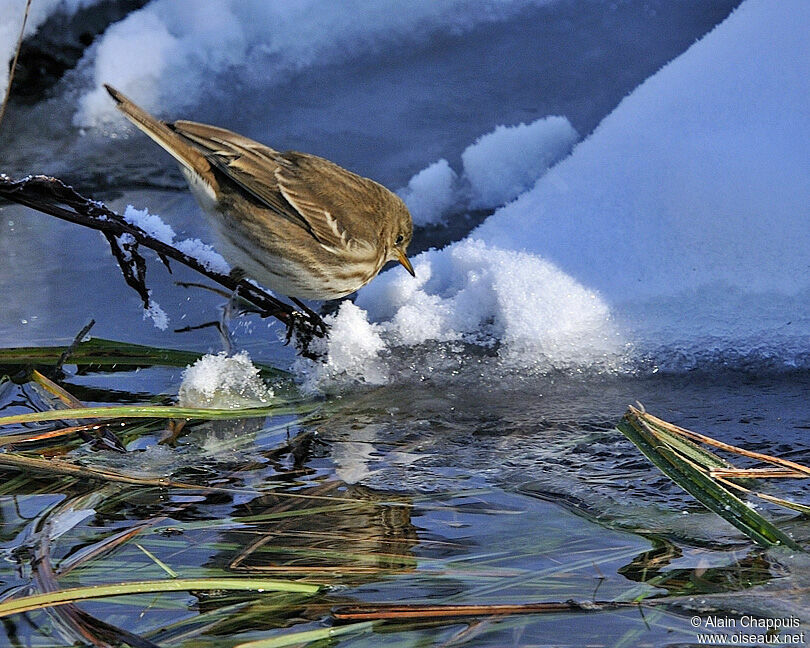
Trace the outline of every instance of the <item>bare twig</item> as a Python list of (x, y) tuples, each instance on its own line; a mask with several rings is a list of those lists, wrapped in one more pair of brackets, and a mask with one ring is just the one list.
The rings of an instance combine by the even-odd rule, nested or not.
[(53, 370), (54, 376), (59, 376), (62, 372), (62, 368), (63, 366), (95, 324), (95, 320), (91, 319), (79, 332), (75, 337), (71, 344), (62, 352)]
[[(501, 605), (501, 604), (440, 605), (420, 604), (361, 604), (335, 607), (332, 611), (332, 618), (343, 621), (378, 620), (410, 620), (441, 619), (465, 617), (496, 616), (522, 614), (558, 614), (564, 612), (598, 612), (622, 608), (639, 608), (641, 604), (634, 602), (604, 601), (582, 602), (570, 600), (568, 601)], [(647, 600), (644, 605), (656, 602)]]
[[(744, 449), (680, 427), (630, 406), (630, 411), (654, 423), (677, 435), (736, 454), (763, 461), (810, 477), (810, 467), (778, 457)], [(781, 474), (775, 476), (793, 476)], [(734, 476), (723, 474), (724, 477)], [(747, 477), (752, 475), (743, 475)]]
[(317, 354), (309, 349), (314, 337), (325, 337), (329, 331), (322, 319), (310, 309), (298, 310), (274, 297), (256, 285), (241, 278), (211, 270), (197, 259), (151, 236), (139, 227), (129, 223), (101, 203), (83, 196), (57, 178), (42, 175), (32, 176), (16, 181), (0, 173), (0, 196), (52, 216), (102, 232), (108, 242), (126, 281), (140, 296), (146, 309), (150, 306), (149, 291), (145, 283), (146, 263), (139, 251), (139, 246), (153, 249), (170, 271), (169, 259), (191, 268), (232, 292), (237, 290), (240, 297), (254, 306), (262, 317), (276, 317), (288, 327), (288, 337), (294, 333), (299, 352), (306, 357), (316, 358)]

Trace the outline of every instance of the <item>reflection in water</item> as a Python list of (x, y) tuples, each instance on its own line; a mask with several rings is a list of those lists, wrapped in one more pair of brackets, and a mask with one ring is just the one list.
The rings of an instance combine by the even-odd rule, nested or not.
[(233, 516), (248, 528), (225, 532), (223, 540), (242, 548), (236, 556), (230, 556), (227, 565), (228, 570), (258, 574), (276, 573), (309, 575), (316, 579), (374, 574), (389, 571), (405, 571), (414, 569), (416, 562), (410, 550), (419, 542), (410, 518), (412, 505), (407, 497), (379, 492), (359, 486), (350, 486), (338, 481), (328, 481), (307, 489), (263, 495), (234, 508)]

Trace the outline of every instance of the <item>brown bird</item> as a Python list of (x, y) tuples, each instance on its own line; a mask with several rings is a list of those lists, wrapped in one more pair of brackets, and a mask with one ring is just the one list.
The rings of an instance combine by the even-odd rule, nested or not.
[(399, 261), (411, 275), (415, 274), (406, 254), (413, 230), (411, 215), (402, 200), (383, 186), (320, 157), (293, 151), (281, 152), (226, 129), (190, 121), (160, 122), (109, 85), (104, 86), (127, 118), (174, 157), (219, 239), (219, 250), (230, 263), (271, 290), (291, 297), (323, 300), (344, 297), (370, 282), (388, 261)]

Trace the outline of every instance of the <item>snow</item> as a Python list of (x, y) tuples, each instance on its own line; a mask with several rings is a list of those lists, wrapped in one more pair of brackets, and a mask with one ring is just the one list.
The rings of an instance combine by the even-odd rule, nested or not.
[(462, 152), (463, 169), (461, 179), (450, 166), (447, 160), (442, 158), (414, 175), (405, 188), (397, 191), (410, 210), (415, 226), (443, 224), (450, 209), (461, 213), (466, 209), (489, 209), (502, 206), (528, 189), (554, 164), (569, 154), (579, 135), (565, 117), (548, 116), (537, 120), (527, 125), (523, 123), (515, 126), (499, 125), (492, 131), (480, 137)]
[(197, 260), (208, 270), (228, 275), (231, 269), (229, 264), (225, 260), (213, 247), (197, 238), (191, 239), (184, 239), (174, 243), (174, 247), (187, 255)]
[(171, 226), (167, 224), (158, 216), (149, 213), (147, 209), (139, 210), (128, 204), (123, 214), (123, 219), (127, 222), (141, 229), (154, 238), (166, 244), (170, 245), (174, 239), (175, 233)]
[(547, 257), (580, 282), (602, 293), (639, 348), (657, 355), (662, 344), (690, 355), (705, 355), (708, 347), (734, 349), (736, 353), (782, 354), (787, 365), (795, 361), (794, 343), (778, 337), (806, 338), (810, 330), (807, 295), (810, 290), (810, 186), (806, 180), (810, 171), (810, 120), (805, 103), (810, 93), (810, 42), (804, 37), (810, 27), (810, 5), (798, 1), (778, 3), (749, 0), (712, 32), (630, 94), (571, 155), (540, 180), (536, 187), (490, 219), (471, 235), (508, 250), (530, 250)]
[(565, 117), (549, 116), (535, 121), (528, 125), (522, 123), (516, 126), (499, 126), (493, 131), (481, 137), (462, 153), (464, 175), (470, 184), (472, 192), (471, 208), (490, 208), (502, 206), (530, 188), (550, 167), (568, 154), (579, 137), (577, 132)]
[(456, 189), (457, 174), (452, 170), (447, 160), (441, 159), (413, 176), (406, 187), (400, 190), (398, 194), (405, 203), (411, 214), (415, 226), (421, 226), (440, 223), (447, 212), (457, 202)]
[[(582, 142), (562, 110), (511, 112), (510, 119), (496, 117), (467, 133), (454, 152), (414, 137), (428, 119), (447, 114), (438, 103), (458, 101), (452, 82), (429, 95), (438, 105), (415, 104), (413, 120), (388, 130), (411, 144), (408, 172), (423, 167), (400, 191), (418, 226), (439, 224), (464, 209), (498, 209), (463, 241), (413, 257), (415, 280), (399, 267), (382, 274), (333, 316), (326, 363), (305, 370), (309, 385), (345, 380), (378, 384), (387, 380), (389, 359), (402, 347), (466, 342), (482, 345), (512, 367), (623, 367), (628, 358), (687, 369), (718, 357), (763, 358), (776, 367), (810, 367), (810, 182), (810, 120), (806, 107), (810, 89), (810, 5), (800, 0), (747, 0), (726, 21), (636, 88)], [(78, 97), (76, 124), (105, 125), (119, 117), (99, 84), (109, 81), (150, 109), (177, 118), (182, 108), (214, 106), (225, 92), (246, 105), (261, 74), (263, 87), (307, 76), (308, 69), (319, 67), (351, 72), (372, 70), (373, 57), (358, 58), (362, 52), (402, 53), (401, 43), (428, 43), (438, 33), (464, 34), (480, 24), (517, 16), (533, 2), (472, 0), (393, 2), (354, 0), (350, 5), (309, 0), (293, 3), (225, 0), (202, 2), (192, 15), (170, 0), (153, 0), (106, 30), (87, 51), (64, 98)], [(376, 141), (364, 142), (362, 124), (341, 145), (363, 159)], [(5, 21), (0, 30), (0, 54), (8, 56), (18, 28)], [(40, 1), (31, 6), (44, 15), (75, 4)], [(405, 60), (395, 72), (423, 70), (431, 62)], [(296, 104), (289, 118), (307, 124), (307, 108)], [(154, 222), (147, 226), (174, 242), (174, 233)], [(380, 102), (384, 91), (369, 85), (368, 102)], [(347, 106), (337, 94), (328, 99), (336, 114)], [(197, 240), (175, 243), (200, 255)], [(328, 140), (327, 116), (314, 136)], [(458, 124), (441, 121), (440, 128), (452, 131)], [(29, 32), (45, 19), (32, 16)], [(102, 133), (115, 135), (118, 121)]]
[[(653, 357), (653, 363), (684, 369), (712, 359), (712, 355), (775, 359), (787, 368), (807, 362), (810, 309), (810, 121), (806, 100), (810, 93), (810, 4), (797, 0), (775, 4), (764, 0), (748, 0), (721, 25), (631, 93), (571, 155), (543, 175), (545, 164), (518, 154), (487, 178), (482, 160), (496, 159), (522, 145), (518, 129), (499, 128), (466, 150), (464, 164), (481, 204), (508, 200), (518, 186), (535, 185), (489, 218), (463, 241), (415, 256), (416, 280), (396, 270), (386, 272), (360, 291), (354, 308), (340, 308), (330, 344), (339, 350), (343, 334), (362, 348), (362, 327), (370, 320), (366, 351), (391, 346), (460, 339), (498, 345), (498, 354), (507, 361), (535, 367), (621, 365), (623, 356)], [(426, 168), (425, 185), (442, 187), (440, 167)], [(333, 378), (342, 356), (329, 357)], [(379, 357), (369, 352), (365, 360), (379, 363)], [(348, 360), (356, 368), (359, 355)]]
[[(195, 238), (175, 241), (175, 233), (172, 227), (163, 221), (160, 216), (149, 213), (147, 209), (138, 209), (128, 204), (123, 214), (123, 219), (132, 225), (141, 229), (147, 234), (168, 245), (172, 245), (185, 254), (199, 261), (206, 269), (224, 274), (230, 273), (230, 267), (221, 255), (210, 246)], [(149, 306), (143, 313), (144, 319), (151, 319), (155, 327), (161, 330), (168, 329), (169, 318), (167, 314), (153, 298), (150, 290)], [(135, 238), (130, 234), (123, 234), (120, 238), (131, 245), (135, 243)]]
[(172, 227), (163, 221), (160, 216), (149, 213), (147, 209), (139, 210), (129, 204), (124, 212), (123, 217), (125, 221), (141, 229), (149, 235), (166, 244), (173, 246), (182, 252), (200, 262), (206, 269), (228, 275), (230, 267), (223, 257), (209, 245), (196, 238), (175, 241), (175, 233)]
[(149, 299), (149, 307), (144, 310), (143, 315), (144, 320), (149, 319), (152, 321), (155, 327), (162, 331), (167, 329), (169, 321), (169, 317), (157, 302), (153, 299), (151, 290), (148, 291)]
[(359, 384), (377, 385), (387, 383), (388, 375), (383, 362), (379, 355), (385, 348), (380, 327), (367, 321), (365, 313), (350, 301), (344, 301), (335, 315), (327, 316), (324, 321), (332, 328), (328, 339), (317, 339), (311, 349), (324, 355), (323, 361), (319, 360), (314, 362), (303, 358), (297, 360), (295, 370), (306, 377), (302, 386), (305, 392), (316, 391), (330, 384)]
[(623, 346), (612, 325), (609, 308), (597, 294), (586, 289), (550, 263), (533, 254), (508, 252), (491, 246), (479, 240), (465, 240), (440, 251), (431, 251), (419, 256), (415, 267), (417, 280), (401, 273), (390, 273), (382, 280), (371, 284), (358, 297), (357, 306), (365, 310), (372, 320), (380, 320), (382, 329), (394, 344), (414, 345), (429, 340), (447, 341), (458, 340), (488, 346), (499, 342), (515, 353), (543, 359), (553, 365), (569, 365), (583, 355), (583, 361), (591, 362), (597, 356), (620, 353)]
[(222, 409), (234, 409), (248, 407), (260, 407), (270, 403), (274, 395), (272, 390), (265, 385), (259, 374), (259, 370), (252, 362), (246, 351), (230, 356), (224, 352), (214, 355), (205, 355), (185, 370), (178, 394), (178, 404), (183, 407), (192, 407)]
[(325, 60), (337, 63), (352, 57), (360, 50), (374, 48), (379, 41), (409, 38), (429, 39), (433, 33), (463, 32), (482, 22), (503, 21), (530, 5), (545, 4), (548, 0), (454, 0), (438, 3), (431, 0), (413, 0), (405, 4), (389, 0), (353, 0), (350, 4), (308, 0), (278, 3), (261, 0), (210, 0), (195, 3), (193, 12), (174, 0), (154, 0), (106, 30), (99, 43), (88, 51), (84, 65), (90, 66), (94, 86), (82, 96), (73, 122), (78, 126), (97, 126), (121, 120), (101, 85), (106, 82), (134, 97), (148, 110), (174, 111), (197, 102), (207, 95), (216, 76), (230, 73), (237, 67), (261, 76), (262, 84), (277, 80)]

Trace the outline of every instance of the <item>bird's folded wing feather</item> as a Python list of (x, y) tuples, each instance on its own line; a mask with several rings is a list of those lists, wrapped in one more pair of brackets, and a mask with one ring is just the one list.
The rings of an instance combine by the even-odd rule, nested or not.
[[(374, 251), (379, 234), (374, 226), (380, 219), (376, 214), (381, 208), (381, 187), (372, 181), (347, 171), (335, 164), (317, 156), (289, 151), (282, 154), (275, 174), (279, 190), (284, 197), (307, 221), (316, 237), (324, 247), (340, 250), (344, 253), (363, 255)], [(318, 182), (311, 182), (312, 177), (318, 177)]]
[[(373, 229), (374, 218), (364, 218), (372, 215), (368, 198), (379, 194), (379, 187), (372, 181), (353, 174), (322, 158), (302, 153), (277, 151), (265, 145), (225, 129), (191, 121), (178, 121), (171, 124), (173, 130), (200, 148), (212, 165), (250, 195), (281, 216), (305, 229), (325, 248), (361, 254), (375, 248), (374, 242), (378, 235)], [(354, 214), (350, 220), (346, 218), (350, 210)]]

